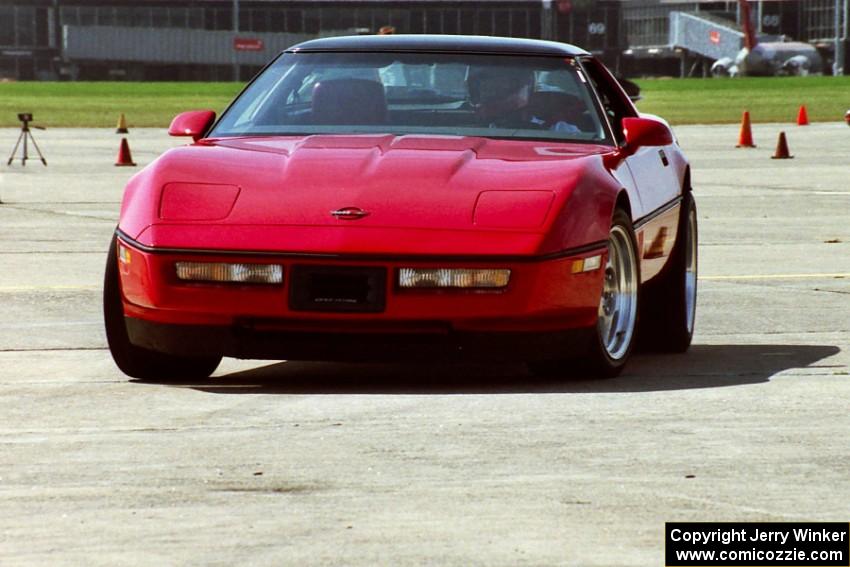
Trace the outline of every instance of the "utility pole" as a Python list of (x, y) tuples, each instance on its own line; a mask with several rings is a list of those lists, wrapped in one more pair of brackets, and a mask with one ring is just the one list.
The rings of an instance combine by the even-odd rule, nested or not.
[(554, 19), (553, 0), (542, 0), (541, 23), (541, 33), (542, 39), (553, 40), (554, 38), (553, 30), (554, 26)]
[(233, 56), (233, 79), (236, 83), (240, 81), (240, 66), (238, 62), (239, 53), (235, 47), (235, 41), (239, 31), (239, 0), (233, 0), (232, 3), (233, 39), (231, 42), (231, 48)]
[(850, 18), (850, 0), (844, 0), (844, 5), (843, 12), (844, 10), (843, 31), (843, 37), (846, 41), (849, 39), (848, 34), (848, 18)]
[[(841, 19), (842, 13), (841, 0), (835, 0), (834, 11), (834, 31), (835, 35), (833, 73), (836, 76), (844, 74), (844, 47), (841, 35), (842, 30)], [(846, 8), (845, 10), (845, 18), (846, 16)]]
[(842, 36), (841, 61), (845, 74), (847, 71), (847, 63), (846, 58), (848, 43), (850, 40), (850, 36), (848, 36), (848, 29), (850, 18), (850, 0), (844, 0), (843, 7), (843, 23)]

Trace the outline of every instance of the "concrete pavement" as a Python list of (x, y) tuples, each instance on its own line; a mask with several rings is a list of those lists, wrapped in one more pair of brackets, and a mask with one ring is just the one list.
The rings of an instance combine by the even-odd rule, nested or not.
[[(106, 349), (100, 314), (101, 273), (125, 181), (140, 168), (113, 167), (120, 137), (107, 130), (51, 130), (34, 132), (50, 166), (30, 161), (0, 170), (0, 565), (531, 565), (662, 566), (664, 521), (773, 520), (850, 520), (850, 411), (850, 183), (850, 128), (839, 122), (809, 126), (755, 125), (756, 149), (736, 150), (737, 126), (683, 126), (676, 131), (692, 162), (701, 233), (699, 298), (695, 344), (686, 356), (637, 356), (620, 379), (565, 382), (533, 378), (522, 365), (352, 365), (225, 360), (209, 383), (168, 385), (131, 382), (114, 367)], [(128, 139), (140, 167), (180, 141), (157, 130), (133, 130)], [(794, 160), (770, 160), (780, 128), (786, 131)], [(0, 148), (10, 152), (18, 131), (0, 128)]]

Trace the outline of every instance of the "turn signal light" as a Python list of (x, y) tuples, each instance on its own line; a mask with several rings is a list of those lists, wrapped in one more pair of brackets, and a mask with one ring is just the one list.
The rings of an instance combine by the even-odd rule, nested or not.
[(507, 286), (512, 272), (508, 269), (459, 269), (437, 268), (400, 268), (399, 273), (399, 287), (404, 288), (503, 288)]
[(131, 259), (130, 250), (119, 242), (118, 247), (118, 258), (121, 263), (125, 265), (129, 265), (131, 263)]
[(571, 272), (574, 274), (592, 271), (596, 270), (601, 267), (601, 254), (573, 261)]
[(186, 281), (263, 284), (279, 284), (283, 282), (283, 267), (279, 265), (267, 264), (221, 263), (199, 262), (176, 262), (175, 266), (178, 279)]

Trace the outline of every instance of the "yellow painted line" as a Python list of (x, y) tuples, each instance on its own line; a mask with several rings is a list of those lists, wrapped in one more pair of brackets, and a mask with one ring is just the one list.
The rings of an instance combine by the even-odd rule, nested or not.
[(731, 275), (709, 276), (699, 276), (699, 280), (714, 280), (718, 281), (727, 280), (767, 280), (790, 279), (828, 279), (833, 278), (837, 279), (846, 278), (850, 278), (850, 273), (817, 273), (813, 274), (771, 274), (757, 275), (753, 274), (745, 275)]
[(98, 285), (65, 285), (43, 286), (33, 285), (35, 286), (0, 286), (0, 293), (38, 292), (61, 291), (79, 291), (98, 290), (102, 287)]

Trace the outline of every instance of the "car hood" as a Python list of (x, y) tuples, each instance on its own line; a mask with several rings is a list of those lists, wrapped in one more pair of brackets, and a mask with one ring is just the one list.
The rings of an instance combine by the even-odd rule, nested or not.
[[(604, 162), (613, 149), (602, 145), (449, 136), (315, 135), (295, 137), (252, 137), (213, 139), (169, 150), (131, 180), (125, 192), (119, 226), (124, 234), (152, 247), (351, 253), (470, 254), (528, 254), (574, 242), (578, 245), (604, 237), (608, 221), (598, 221), (596, 212), (605, 209), (599, 188), (609, 179)], [(566, 217), (559, 214), (571, 196), (580, 193), (581, 213), (569, 216), (568, 226), (552, 226)], [(352, 220), (334, 217), (331, 212), (353, 206), (369, 214)]]
[[(498, 211), (490, 211), (476, 222), (474, 212), (483, 192), (532, 191), (551, 193), (521, 200), (530, 207), (550, 209), (564, 189), (570, 187), (583, 168), (581, 161), (610, 149), (604, 146), (533, 141), (513, 141), (466, 137), (366, 135), (342, 136), (318, 135), (299, 137), (263, 137), (219, 139), (173, 150), (164, 155), (160, 165), (169, 181), (235, 185), (241, 190), (227, 219), (228, 223), (325, 226), (354, 225), (367, 227), (444, 228), (499, 227)], [(349, 207), (359, 209), (369, 214), (354, 221), (332, 216), (330, 212)], [(531, 214), (533, 226), (513, 228), (541, 228), (540, 214)]]

